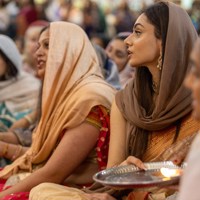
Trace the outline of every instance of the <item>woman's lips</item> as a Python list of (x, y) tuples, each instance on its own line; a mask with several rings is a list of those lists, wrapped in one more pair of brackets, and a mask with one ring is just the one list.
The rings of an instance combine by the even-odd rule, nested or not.
[(40, 69), (44, 67), (42, 66), (46, 63), (43, 61), (38, 61), (37, 68)]
[(131, 57), (133, 54), (133, 52), (129, 50), (127, 50), (128, 56), (129, 57)]

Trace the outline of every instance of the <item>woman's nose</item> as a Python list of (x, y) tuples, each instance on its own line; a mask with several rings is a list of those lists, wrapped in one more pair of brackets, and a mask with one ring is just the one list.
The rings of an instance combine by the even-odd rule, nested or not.
[(38, 56), (42, 55), (42, 51), (40, 47), (38, 48), (37, 49), (35, 53), (36, 56)]
[(127, 45), (125, 46), (130, 46), (132, 42), (131, 39), (131, 35), (129, 35), (124, 41), (124, 43)]

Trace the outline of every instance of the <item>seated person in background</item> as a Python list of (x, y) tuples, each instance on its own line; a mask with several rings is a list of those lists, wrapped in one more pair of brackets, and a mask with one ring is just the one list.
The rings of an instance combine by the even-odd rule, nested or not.
[[(171, 2), (159, 1), (146, 9), (138, 18), (133, 28), (133, 32), (125, 41), (128, 49), (130, 65), (136, 68), (135, 78), (128, 83), (126, 87), (117, 93), (111, 109), (111, 134), (107, 169), (114, 166), (133, 164), (141, 168), (145, 168), (143, 162), (173, 160), (173, 151), (178, 147), (183, 147), (188, 149), (196, 133), (200, 126), (191, 116), (192, 109), (191, 102), (192, 102), (191, 93), (184, 85), (184, 81), (186, 74), (190, 69), (189, 57), (193, 46), (197, 38), (197, 33), (186, 11), (177, 5)], [(81, 199), (118, 199), (123, 198), (125, 191), (127, 193), (125, 198), (129, 200), (138, 199), (156, 199), (163, 200), (175, 192), (168, 189), (162, 190), (153, 190), (148, 192), (142, 191), (140, 192), (116, 190), (106, 187), (95, 185), (83, 191), (89, 192), (98, 192), (100, 193), (86, 194), (84, 195), (82, 191), (78, 192), (74, 190), (74, 197), (77, 196)], [(31, 191), (30, 200), (44, 200), (43, 196), (48, 200), (48, 190), (52, 198), (60, 194), (59, 200), (63, 200), (73, 193), (72, 188), (64, 188), (58, 185), (50, 185), (47, 183), (38, 186)], [(105, 194), (106, 192), (111, 194), (112, 195)]]
[(38, 20), (33, 22), (28, 26), (28, 27), (25, 33), (24, 42), (23, 59), (23, 70), (35, 76), (37, 76), (37, 66), (36, 68), (37, 62), (35, 58), (34, 55), (36, 48), (38, 39), (40, 32), (42, 29), (43, 28), (49, 24), (49, 22), (42, 20)]
[(105, 49), (109, 41), (109, 37), (104, 33), (92, 33), (92, 35), (90, 37), (90, 41), (94, 44), (95, 44), (103, 48), (104, 49)]
[(120, 81), (122, 88), (124, 88), (127, 83), (133, 78), (134, 78), (135, 71), (136, 70), (129, 65), (129, 60), (126, 45), (124, 42), (124, 40), (132, 33), (128, 32), (120, 32), (122, 33), (118, 33), (108, 44), (106, 48), (106, 52), (109, 58), (113, 60), (116, 63), (118, 70)]
[(1, 122), (0, 129), (2, 131), (4, 131), (11, 127), (14, 122), (19, 119), (23, 117), (32, 111), (36, 110), (39, 93), (40, 87), (40, 83), (37, 79), (22, 71), (21, 72), (22, 62), (21, 56), (14, 42), (8, 37), (4, 35), (0, 35), (0, 59), (1, 63), (0, 78), (0, 124)]
[[(31, 112), (35, 112), (37, 107), (40, 88), (40, 82), (35, 78), (26, 73), (21, 70), (22, 65), (22, 61), (21, 56), (14, 42), (8, 37), (4, 35), (0, 35), (0, 63), (1, 61), (0, 68), (0, 131), (3, 132), (8, 131), (9, 127), (10, 129), (16, 121), (19, 120), (27, 115)], [(7, 164), (7, 161), (3, 159), (0, 159), (0, 165), (1, 167)], [(5, 147), (5, 151), (7, 146), (1, 146), (2, 150)]]
[[(184, 171), (184, 173), (180, 183), (180, 187), (179, 194), (177, 200), (199, 200), (200, 198), (199, 188), (200, 182), (200, 134), (199, 131), (193, 143), (190, 151), (186, 161), (188, 165)], [(192, 65), (193, 65), (191, 70), (185, 81), (186, 86), (192, 90), (193, 104), (193, 116), (198, 122), (200, 119), (200, 66), (200, 38), (198, 38), (197, 42), (196, 42), (193, 50), (191, 56)]]
[[(32, 139), (32, 131), (35, 126), (36, 121), (37, 117), (37, 113), (35, 110), (34, 112), (29, 114), (13, 123), (8, 132), (0, 132), (0, 143), (4, 142), (14, 144), (19, 144), (26, 147), (31, 145)], [(23, 60), (22, 69), (27, 72), (37, 77), (37, 61), (34, 55), (36, 50), (38, 40), (40, 32), (43, 28), (49, 24), (49, 22), (47, 21), (42, 20), (39, 20), (32, 22), (28, 27), (25, 33), (24, 42), (24, 46), (22, 54), (23, 54)], [(12, 156), (17, 149), (20, 148), (18, 145), (13, 145), (13, 148), (8, 148), (8, 152), (5, 156), (3, 155), (0, 156), (5, 157), (12, 160)], [(0, 151), (1, 153), (1, 149), (7, 148), (4, 144), (0, 144)], [(15, 159), (17, 158), (16, 156)]]
[(119, 78), (118, 70), (116, 64), (109, 58), (105, 52), (105, 50), (101, 47), (97, 45), (93, 44), (95, 50), (97, 54), (98, 60), (99, 58), (99, 63), (102, 70), (102, 72), (106, 81), (118, 90), (121, 89), (121, 86)]
[[(33, 112), (14, 122), (7, 132), (0, 132), (0, 156), (8, 159), (11, 160), (15, 159), (24, 153), (24, 149), (25, 150), (31, 145), (32, 139), (32, 132), (36, 124), (37, 115), (37, 111), (33, 111)], [(40, 32), (43, 28), (49, 24), (49, 22), (42, 20), (37, 20), (30, 24), (28, 28), (25, 33), (24, 42), (25, 44), (23, 52), (23, 60), (22, 69), (27, 72), (37, 77), (37, 66), (36, 68), (37, 63), (36, 59), (34, 55), (36, 49), (39, 36)], [(21, 151), (17, 150), (21, 148)], [(16, 155), (16, 152), (18, 152), (18, 155)], [(6, 154), (2, 152), (7, 152)], [(16, 145), (11, 145), (14, 144)]]
[[(5, 167), (0, 173), (0, 177), (4, 179), (9, 178), (2, 192), (0, 192), (0, 198), (10, 198), (9, 193), (13, 197), (16, 192), (15, 198), (21, 199), (27, 199), (27, 192), (37, 185), (44, 182), (48, 182), (71, 185), (75, 185), (78, 187), (93, 183), (92, 175), (98, 171), (105, 168), (107, 162), (107, 158), (109, 137), (109, 112), (112, 101), (114, 97), (115, 91), (103, 78), (95, 51), (88, 38), (82, 29), (76, 25), (65, 22), (54, 22), (41, 32), (36, 53), (38, 63), (37, 68), (38, 70), (37, 75), (43, 79), (41, 110), (41, 116), (38, 124), (33, 134), (33, 141), (31, 146), (27, 152), (10, 165)], [(13, 186), (7, 189), (8, 185), (13, 185)], [(17, 184), (14, 180), (18, 180)]]

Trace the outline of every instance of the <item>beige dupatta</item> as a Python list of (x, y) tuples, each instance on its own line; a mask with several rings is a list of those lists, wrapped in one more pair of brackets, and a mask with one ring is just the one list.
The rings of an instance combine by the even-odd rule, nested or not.
[(48, 57), (43, 86), (42, 101), (42, 112), (39, 124), (35, 131), (33, 143), (28, 152), (13, 163), (0, 172), (0, 177), (6, 178), (20, 171), (32, 171), (34, 165), (38, 166), (46, 162), (55, 148), (56, 144), (61, 133), (65, 130), (77, 126), (83, 122), (93, 106), (100, 105), (110, 108), (113, 97), (115, 92), (114, 89), (103, 80), (102, 76), (95, 52), (84, 31), (76, 25), (65, 22), (54, 22), (50, 24), (50, 39)]

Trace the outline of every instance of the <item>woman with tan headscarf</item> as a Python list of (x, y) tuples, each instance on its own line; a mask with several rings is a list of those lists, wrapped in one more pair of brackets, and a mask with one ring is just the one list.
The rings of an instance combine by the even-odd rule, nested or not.
[[(21, 157), (17, 159), (14, 163), (4, 168), (0, 173), (0, 177), (5, 179), (9, 178), (6, 184), (6, 187), (11, 184), (16, 184), (0, 193), (0, 198), (12, 193), (29, 191), (33, 187), (43, 182), (52, 182), (61, 184), (65, 182), (69, 185), (79, 185), (90, 184), (93, 182), (92, 175), (99, 170), (104, 168), (106, 164), (106, 153), (108, 149), (107, 143), (109, 138), (109, 111), (115, 90), (103, 80), (101, 72), (95, 52), (84, 31), (76, 25), (65, 22), (54, 22), (49, 25), (51, 26), (41, 32), (36, 53), (38, 63), (37, 67), (38, 71), (38, 76), (43, 79), (41, 110), (41, 117), (38, 125), (34, 132), (32, 147)], [(17, 183), (11, 182), (22, 177), (27, 177)], [(18, 197), (22, 200), (24, 198)]]
[[(199, 124), (191, 118), (191, 93), (188, 89), (184, 87), (184, 79), (190, 68), (189, 61), (189, 56), (193, 45), (197, 37), (196, 31), (187, 13), (181, 8), (173, 3), (167, 2), (158, 2), (145, 10), (138, 18), (133, 28), (133, 33), (125, 40), (128, 50), (130, 66), (137, 68), (135, 78), (124, 89), (118, 92), (112, 107), (111, 116), (111, 135), (109, 151), (108, 168), (118, 165), (134, 164), (144, 169), (143, 162), (147, 162), (173, 159), (173, 150), (180, 151), (184, 147), (188, 147), (192, 140), (195, 132), (199, 129)], [(39, 200), (48, 199), (48, 195), (45, 195), (42, 191), (49, 186), (50, 192), (55, 188), (54, 192), (55, 196), (61, 194), (60, 189), (56, 194), (56, 187), (47, 185), (39, 186), (32, 190), (31, 200)], [(154, 194), (142, 193), (131, 193), (127, 199), (166, 199), (166, 193), (162, 192)], [(114, 199), (110, 196), (105, 196), (105, 194), (96, 193), (91, 195), (87, 194), (87, 199)], [(94, 191), (107, 192), (106, 188), (101, 189)], [(66, 195), (59, 199), (66, 199), (68, 192), (66, 189)], [(80, 196), (85, 196), (80, 192)], [(117, 195), (117, 199), (122, 198)], [(53, 196), (53, 191), (50, 195)]]

